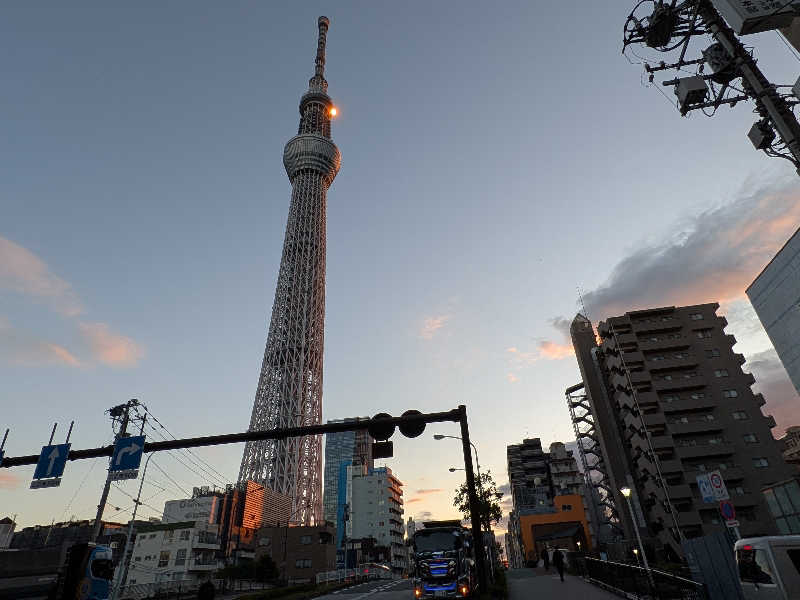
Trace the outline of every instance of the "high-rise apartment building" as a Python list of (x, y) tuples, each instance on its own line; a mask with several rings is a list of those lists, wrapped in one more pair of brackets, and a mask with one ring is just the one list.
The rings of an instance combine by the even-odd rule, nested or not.
[[(366, 430), (329, 433), (325, 435), (325, 457), (323, 503), (323, 513), (325, 521), (336, 524), (337, 529), (341, 530), (342, 507), (346, 502), (346, 491), (340, 481), (346, 484), (346, 468), (352, 465), (363, 469), (368, 473), (374, 466), (372, 455), (372, 447), (373, 439)], [(330, 423), (337, 423), (355, 420), (353, 419), (327, 421)]]
[(372, 469), (368, 473), (356, 474), (352, 477), (352, 502), (350, 511), (351, 527), (350, 539), (372, 538), (381, 546), (389, 548), (391, 556), (391, 566), (396, 572), (401, 572), (407, 568), (407, 556), (404, 546), (403, 501), (403, 483), (394, 476), (388, 467)]
[(799, 228), (747, 289), (746, 293), (768, 335), (796, 390), (800, 392), (800, 230)]
[(734, 336), (725, 333), (726, 319), (716, 314), (718, 303), (681, 307), (669, 307), (636, 311), (601, 322), (598, 327), (599, 346), (590, 323), (580, 314), (572, 324), (573, 342), (587, 393), (591, 401), (599, 439), (616, 496), (616, 507), (630, 529), (630, 512), (617, 490), (624, 486), (630, 487), (636, 522), (644, 537), (668, 555), (681, 556), (681, 538), (691, 538), (724, 529), (716, 503), (704, 503), (696, 485), (696, 477), (708, 471), (721, 470), (737, 513), (742, 535), (749, 536), (777, 533), (761, 492), (766, 485), (791, 478), (792, 468), (786, 464), (770, 430), (776, 425), (773, 417), (762, 415), (763, 396), (750, 391), (755, 378), (741, 369), (745, 357), (733, 352)]
[(587, 489), (572, 452), (561, 441), (550, 444), (549, 452), (544, 452), (539, 438), (533, 438), (507, 447), (508, 475), (512, 494), (513, 510), (509, 518), (509, 560), (514, 560), (517, 564), (536, 560), (546, 546), (588, 550), (593, 547), (595, 535), (587, 506), (589, 499), (586, 495)]

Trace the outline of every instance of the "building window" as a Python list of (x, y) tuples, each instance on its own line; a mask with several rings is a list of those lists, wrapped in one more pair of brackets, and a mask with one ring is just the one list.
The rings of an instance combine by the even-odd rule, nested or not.
[(732, 413), (732, 415), (734, 420), (746, 420), (749, 418), (746, 412), (744, 411), (736, 411)]
[(169, 530), (164, 532), (164, 542), (171, 543), (173, 540), (174, 531), (173, 530)]
[(295, 568), (310, 568), (312, 567), (312, 563), (311, 559), (297, 559), (295, 562)]
[(693, 320), (703, 320), (703, 315), (700, 313), (694, 313), (690, 315), (690, 319)]
[(303, 545), (308, 545), (312, 543), (312, 536), (308, 535), (304, 535), (300, 537), (300, 544)]
[(662, 401), (667, 403), (671, 403), (679, 399), (677, 396), (673, 395), (667, 395), (662, 398)]
[(562, 511), (571, 511), (572, 509), (572, 505), (568, 504), (563, 504), (561, 508), (562, 508)]
[(136, 556), (138, 557), (135, 557), (134, 562), (139, 562), (141, 561), (141, 557), (140, 556)]
[(696, 464), (696, 469), (701, 472), (705, 472), (707, 470), (705, 464), (698, 464), (697, 466)]
[(676, 353), (674, 356), (675, 359), (684, 359), (689, 357), (689, 354), (685, 352), (680, 352), (682, 353)]
[(686, 379), (692, 378), (697, 376), (697, 373), (695, 372), (687, 372), (682, 375), (683, 378)]
[(770, 465), (767, 458), (760, 457), (758, 458), (753, 458), (753, 466), (757, 468), (766, 468)]
[(714, 437), (716, 438), (711, 438), (708, 440), (708, 444), (713, 445), (719, 445), (725, 442), (724, 441), (723, 439), (719, 437)]
[(705, 395), (703, 392), (696, 392), (691, 394), (691, 399), (695, 400), (704, 399)]
[(160, 554), (159, 558), (158, 567), (164, 567), (168, 566), (170, 553), (169, 551), (162, 551)]
[(185, 564), (186, 553), (186, 549), (178, 549), (176, 552), (175, 566), (181, 566)]
[(743, 495), (746, 493), (745, 489), (741, 486), (735, 486), (732, 491), (737, 495)]
[(182, 530), (180, 534), (180, 540), (188, 540), (190, 536), (190, 532), (187, 528), (187, 530)]
[(728, 390), (724, 390), (722, 395), (726, 398), (733, 398), (738, 397), (738, 393), (735, 389), (732, 389)]
[(662, 378), (663, 380), (670, 381), (673, 379), (672, 375), (671, 375), (667, 374), (669, 375), (664, 375)]
[(156, 537), (156, 533), (155, 535), (154, 533), (149, 535), (149, 539), (154, 539)]
[(719, 357), (720, 356), (720, 352), (718, 348), (712, 348), (714, 349), (709, 349), (705, 350), (705, 354), (707, 358)]
[(712, 336), (712, 330), (710, 329), (705, 329), (701, 330), (697, 330), (696, 333), (697, 338), (702, 339), (707, 338), (711, 338)]
[(752, 433), (748, 433), (743, 435), (743, 439), (745, 443), (749, 444), (753, 444), (758, 443), (758, 439), (756, 435)]
[(727, 377), (729, 376), (727, 369), (719, 369), (714, 371), (714, 375), (718, 378)]

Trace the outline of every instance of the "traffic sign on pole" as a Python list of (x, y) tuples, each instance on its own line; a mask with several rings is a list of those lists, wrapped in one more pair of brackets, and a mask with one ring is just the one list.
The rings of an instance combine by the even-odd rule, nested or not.
[(64, 471), (71, 444), (65, 444), (43, 446), (30, 486), (31, 490), (44, 487), (56, 487), (60, 485), (60, 478)]
[[(726, 525), (728, 528), (732, 528), (734, 529), (738, 528), (740, 524), (738, 520), (729, 520), (731, 521), (726, 521)], [(737, 532), (737, 537), (738, 539), (739, 535)]]
[(708, 474), (714, 494), (714, 499), (722, 501), (730, 498), (722, 476), (719, 471), (713, 471)]
[(708, 474), (703, 474), (696, 477), (697, 484), (704, 503), (711, 503), (715, 501), (715, 494)]
[(734, 506), (729, 500), (720, 501), (720, 512), (723, 517), (726, 521), (735, 521), (736, 517), (736, 514)]
[(112, 480), (135, 479), (138, 475), (138, 469), (140, 465), (144, 447), (145, 436), (133, 436), (120, 438), (115, 442), (114, 450), (109, 468), (110, 478)]

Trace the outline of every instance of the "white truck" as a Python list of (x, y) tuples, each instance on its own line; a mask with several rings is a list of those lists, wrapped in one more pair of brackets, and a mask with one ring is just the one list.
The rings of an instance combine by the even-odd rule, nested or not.
[(738, 540), (735, 545), (735, 554), (741, 585), (746, 600), (800, 600), (800, 535), (782, 535), (748, 538)]

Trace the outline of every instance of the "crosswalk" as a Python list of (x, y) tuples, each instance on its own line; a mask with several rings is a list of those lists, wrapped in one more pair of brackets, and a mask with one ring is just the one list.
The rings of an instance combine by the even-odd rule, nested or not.
[[(375, 594), (388, 591), (395, 587), (403, 581), (401, 580), (390, 580), (376, 586), (372, 583), (365, 583), (341, 590), (337, 590), (331, 593), (331, 595), (345, 594), (347, 596), (347, 600), (361, 600), (369, 597)], [(362, 591), (359, 588), (367, 587), (374, 586)]]

